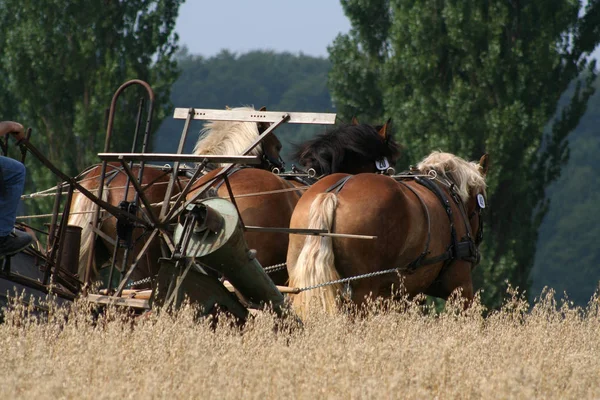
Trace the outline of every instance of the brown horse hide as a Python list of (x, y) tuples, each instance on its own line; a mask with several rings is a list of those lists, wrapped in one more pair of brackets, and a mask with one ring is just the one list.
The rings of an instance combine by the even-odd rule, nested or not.
[(392, 288), (402, 289), (399, 293), (414, 296), (420, 292), (445, 299), (458, 288), (468, 303), (473, 297), (473, 287), (471, 273), (475, 260), (467, 254), (460, 254), (452, 250), (458, 242), (469, 239), (472, 244), (480, 231), (480, 211), (485, 205), (485, 175), (487, 171), (487, 154), (478, 163), (468, 162), (452, 154), (435, 152), (421, 162), (416, 173), (426, 180), (435, 175), (435, 184), (448, 200), (446, 207), (435, 192), (413, 179), (398, 181), (391, 177), (373, 174), (359, 174), (348, 179), (343, 186), (330, 190), (345, 175), (337, 174), (324, 178), (309, 189), (299, 202), (292, 217), (291, 228), (325, 229), (337, 233), (377, 236), (374, 240), (334, 237), (306, 237), (291, 235), (287, 261), (291, 286), (302, 288), (346, 278), (398, 268), (391, 273), (351, 281), (347, 285), (337, 284), (314, 290), (307, 290), (295, 296), (294, 303), (300, 315), (306, 316), (312, 307), (321, 307), (331, 312), (336, 309), (339, 293), (344, 291), (355, 304), (362, 304), (367, 297), (392, 296)]

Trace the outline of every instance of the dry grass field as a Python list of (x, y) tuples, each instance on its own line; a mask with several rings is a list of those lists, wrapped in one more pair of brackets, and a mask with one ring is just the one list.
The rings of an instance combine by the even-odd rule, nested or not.
[(483, 309), (478, 303), (463, 313), (450, 303), (444, 312), (437, 314), (429, 307), (400, 302), (384, 305), (374, 303), (365, 317), (351, 318), (346, 314), (331, 316), (318, 315), (307, 321), (303, 329), (275, 332), (273, 318), (267, 314), (260, 315), (240, 331), (223, 324), (212, 330), (207, 321), (195, 322), (192, 309), (183, 309), (178, 315), (152, 314), (133, 323), (121, 310), (108, 310), (99, 320), (93, 320), (82, 303), (72, 310), (53, 309), (47, 318), (33, 317), (25, 307), (13, 306), (6, 311), (4, 324), (0, 324), (0, 399), (112, 398), (153, 399), (157, 398), (210, 399), (250, 398), (255, 399), (297, 398), (302, 399), (326, 398), (341, 399), (381, 398), (418, 399), (587, 399), (600, 398), (600, 301), (595, 297), (586, 309), (578, 309), (563, 303), (555, 303), (551, 293), (531, 306), (513, 293), (502, 310), (483, 316)]

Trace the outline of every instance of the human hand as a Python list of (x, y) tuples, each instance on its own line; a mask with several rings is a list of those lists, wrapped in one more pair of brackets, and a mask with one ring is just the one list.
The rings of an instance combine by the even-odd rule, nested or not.
[(12, 133), (17, 141), (21, 141), (21, 140), (25, 139), (25, 134), (23, 125), (19, 123), (11, 121), (2, 121), (0, 124), (0, 137), (4, 136), (7, 134)]

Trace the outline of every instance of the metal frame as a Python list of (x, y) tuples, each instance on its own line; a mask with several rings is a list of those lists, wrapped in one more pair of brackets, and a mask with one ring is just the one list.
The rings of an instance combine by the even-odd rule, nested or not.
[[(227, 173), (237, 164), (260, 164), (261, 158), (247, 155), (276, 129), (286, 123), (321, 124), (334, 124), (337, 116), (331, 113), (305, 113), (240, 110), (216, 110), (185, 108), (175, 108), (174, 118), (185, 120), (177, 152), (172, 154), (156, 153), (146, 153), (150, 133), (154, 102), (154, 94), (148, 83), (138, 80), (131, 80), (120, 86), (112, 98), (108, 119), (104, 150), (98, 156), (102, 163), (97, 196), (85, 189), (75, 179), (65, 175), (53, 165), (27, 140), (22, 145), (39, 159), (44, 165), (65, 182), (59, 185), (54, 210), (51, 235), (52, 246), (50, 258), (64, 245), (60, 239), (64, 236), (72, 194), (76, 189), (96, 204), (92, 225), (95, 239), (100, 233), (98, 228), (101, 210), (120, 218), (125, 218), (145, 228), (150, 232), (148, 240), (134, 260), (129, 264), (129, 252), (126, 248), (122, 268), (123, 276), (113, 292), (111, 284), (117, 256), (117, 246), (113, 255), (108, 287), (101, 295), (85, 293), (90, 301), (106, 304), (118, 304), (146, 308), (151, 304), (139, 299), (126, 299), (121, 296), (127, 285), (128, 280), (156, 237), (163, 238), (164, 245), (163, 257), (172, 257), (176, 250), (188, 243), (174, 243), (169, 227), (189, 205), (201, 198), (217, 179), (224, 179), (232, 201), (235, 206), (235, 199), (227, 180)], [(270, 122), (270, 126), (238, 156), (190, 155), (182, 154), (192, 120), (220, 120), (254, 122)], [(133, 85), (140, 85), (145, 88), (148, 95), (146, 119), (141, 152), (135, 152), (145, 108), (145, 100), (140, 101), (131, 153), (109, 153), (117, 102), (124, 90)], [(118, 162), (127, 176), (125, 200), (130, 187), (135, 191), (134, 204), (142, 203), (145, 207), (141, 208), (142, 216), (131, 214), (101, 200), (109, 162)], [(155, 214), (141, 184), (145, 163), (153, 161), (169, 161), (173, 164), (167, 190), (159, 215)], [(364, 239), (375, 239), (375, 236), (335, 234), (323, 230), (275, 228), (244, 226), (245, 231), (260, 232), (279, 232), (283, 233)], [(184, 162), (197, 162), (197, 168), (183, 190), (171, 201), (180, 165)], [(231, 163), (202, 186), (188, 201), (187, 196), (202, 176), (201, 171), (210, 162)], [(68, 186), (68, 194), (62, 218), (60, 231), (56, 231), (60, 203), (58, 199), (64, 186)], [(92, 245), (83, 282), (89, 284), (95, 249)], [(189, 268), (190, 263), (182, 263), (174, 279), (179, 279), (172, 289), (181, 284), (181, 279)], [(136, 177), (132, 169), (134, 161), (141, 166)], [(167, 303), (174, 301), (175, 291), (167, 294)], [(51, 272), (49, 265), (44, 280), (44, 285)], [(55, 265), (61, 265), (59, 255)]]

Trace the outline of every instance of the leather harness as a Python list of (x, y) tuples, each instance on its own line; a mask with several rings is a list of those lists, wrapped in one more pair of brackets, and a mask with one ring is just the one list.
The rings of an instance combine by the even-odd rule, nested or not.
[[(464, 203), (456, 191), (455, 184), (451, 182), (443, 183), (438, 178), (434, 180), (414, 175), (414, 181), (430, 190), (437, 198), (446, 212), (450, 225), (450, 243), (445, 252), (436, 256), (428, 257), (431, 238), (431, 220), (428, 207), (416, 191), (402, 180), (394, 178), (398, 183), (412, 192), (418, 199), (426, 216), (427, 224), (427, 238), (423, 252), (414, 260), (407, 265), (407, 272), (411, 273), (421, 266), (444, 262), (443, 269), (447, 268), (456, 261), (463, 260), (471, 263), (473, 269), (480, 263), (480, 253), (478, 247), (483, 239), (483, 222), (481, 216), (482, 210), (478, 203), (475, 213), (479, 213), (479, 225), (476, 237), (472, 238), (471, 226), (468, 221), (472, 218), (474, 214), (467, 217)], [(450, 201), (445, 191), (441, 189), (440, 185), (445, 185), (459, 209), (467, 232), (465, 236), (459, 240), (455, 228), (455, 220)], [(350, 175), (342, 178), (328, 188), (325, 193), (334, 192), (338, 194), (354, 175)], [(412, 173), (401, 174), (404, 176), (413, 174)]]

